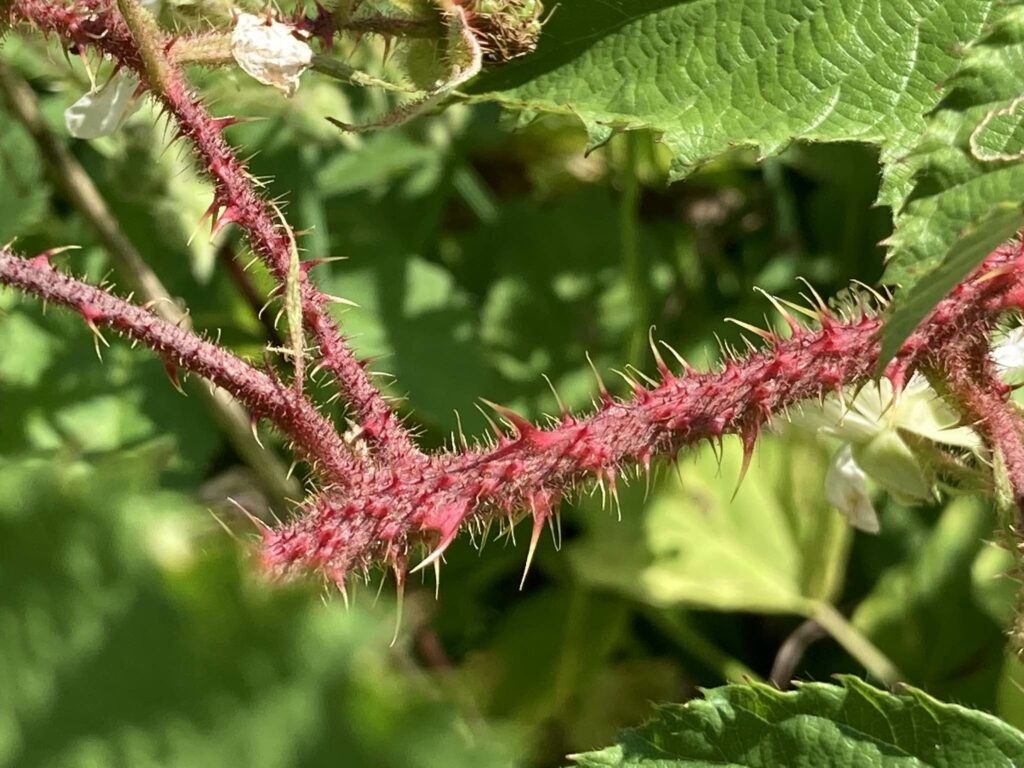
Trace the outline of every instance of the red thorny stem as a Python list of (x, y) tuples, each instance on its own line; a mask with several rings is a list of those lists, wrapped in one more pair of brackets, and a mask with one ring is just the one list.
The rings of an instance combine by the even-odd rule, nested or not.
[[(595, 477), (614, 493), (616, 479), (624, 469), (676, 454), (682, 447), (738, 435), (747, 459), (761, 430), (791, 406), (872, 381), (878, 357), (881, 320), (865, 305), (836, 316), (823, 306), (812, 308), (814, 327), (801, 326), (781, 308), (791, 328), (788, 339), (763, 331), (764, 347), (741, 359), (729, 359), (717, 371), (698, 373), (685, 364), (677, 375), (656, 355), (660, 383), (650, 387), (633, 381), (631, 398), (617, 401), (602, 388), (597, 411), (584, 418), (563, 412), (557, 427), (543, 429), (496, 405), (513, 432), (487, 447), (427, 455), (419, 451), (346, 345), (326, 310), (328, 299), (303, 276), (301, 295), (304, 323), (318, 345), (321, 362), (337, 380), (375, 452), (375, 461), (361, 462), (341, 448), (344, 442), (299, 395), (226, 353), (183, 332), (158, 326), (148, 313), (53, 272), (45, 262), (19, 260), (6, 252), (0, 260), (0, 281), (75, 308), (97, 324), (105, 322), (151, 346), (166, 359), (227, 387), (259, 415), (271, 418), (323, 471), (319, 489), (301, 505), (295, 519), (276, 530), (264, 530), (263, 562), (275, 574), (316, 569), (343, 588), (346, 579), (378, 562), (392, 567), (401, 585), (412, 549), (422, 544), (433, 548), (421, 565), (436, 563), (460, 529), (528, 512), (533, 520), (532, 548), (545, 521), (582, 480)], [(884, 370), (897, 392), (917, 370), (946, 385), (950, 396), (1004, 465), (1015, 499), (1024, 511), (1024, 451), (1021, 421), (987, 358), (988, 335), (1003, 313), (1024, 308), (1024, 253), (1017, 243), (999, 249), (932, 311)], [(283, 285), (291, 246), (288, 226), (276, 217), (220, 133), (233, 119), (208, 116), (168, 53), (174, 42), (161, 39), (157, 98), (171, 116), (215, 185), (216, 228), (233, 221), (245, 230), (253, 248)], [(93, 45), (147, 79), (140, 47), (109, 0), (83, 0), (67, 7), (43, 0), (9, 0), (14, 20), (26, 21), (72, 45)]]
[(331, 425), (310, 403), (274, 377), (252, 367), (222, 348), (157, 316), (148, 310), (115, 297), (105, 290), (81, 282), (54, 270), (45, 254), (31, 259), (19, 258), (6, 249), (0, 249), (0, 284), (12, 285), (43, 300), (76, 310), (96, 333), (104, 326), (143, 344), (157, 353), (165, 363), (173, 380), (177, 368), (193, 372), (231, 392), (249, 408), (254, 418), (267, 418), (291, 438), (300, 454), (328, 473), (349, 476), (357, 469), (350, 452)]
[[(462, 525), (485, 526), (494, 519), (514, 516), (525, 510), (533, 517), (533, 541), (562, 498), (588, 477), (606, 482), (613, 493), (617, 476), (627, 467), (647, 464), (656, 456), (673, 457), (681, 448), (707, 440), (718, 443), (728, 434), (740, 437), (747, 460), (761, 429), (791, 406), (873, 380), (882, 321), (866, 308), (855, 309), (853, 316), (842, 319), (818, 307), (818, 328), (810, 329), (791, 321), (791, 338), (769, 337), (764, 348), (742, 359), (727, 361), (718, 372), (675, 374), (658, 358), (661, 383), (650, 389), (636, 381), (631, 399), (616, 401), (604, 391), (597, 411), (584, 419), (563, 412), (559, 427), (544, 430), (505, 410), (498, 410), (514, 428), (513, 436), (501, 436), (493, 447), (434, 455), (420, 467), (381, 467), (339, 493), (327, 488), (306, 502), (302, 514), (282, 529), (265, 533), (264, 560), (271, 569), (318, 568), (338, 581), (372, 563), (386, 561), (401, 575), (410, 549), (421, 542), (433, 547), (427, 561), (438, 559)], [(961, 343), (966, 337), (986, 341), (989, 332), (1003, 312), (1024, 307), (1024, 253), (1016, 245), (999, 250), (937, 307), (903, 346), (884, 372), (898, 392), (916, 370), (945, 380), (962, 367)], [(983, 429), (980, 435), (1003, 456), (1022, 455), (1018, 431)], [(987, 369), (978, 371), (977, 388), (1009, 412), (1006, 388)], [(1010, 482), (1019, 498), (1024, 498), (1024, 465), (1009, 464)]]
[[(233, 222), (244, 230), (256, 255), (260, 257), (281, 286), (285, 284), (292, 245), (290, 230), (263, 197), (235, 153), (222, 136), (223, 129), (237, 122), (233, 117), (213, 118), (202, 106), (169, 53), (173, 48), (173, 39), (149, 41), (162, 55), (159, 90), (150, 91), (178, 126), (179, 135), (192, 145), (197, 164), (213, 180), (215, 191), (208, 215), (212, 217), (214, 232)], [(306, 262), (299, 280), (304, 324), (319, 348), (319, 366), (330, 372), (342, 390), (362, 435), (389, 457), (419, 453), (413, 441), (357, 359), (327, 310), (332, 300), (309, 281), (307, 272), (316, 262)], [(108, 0), (86, 0), (65, 6), (45, 0), (14, 0), (10, 8), (15, 20), (28, 22), (46, 34), (56, 34), (65, 44), (96, 48), (137, 73), (146, 88), (149, 84), (139, 41), (135, 40), (115, 6)]]

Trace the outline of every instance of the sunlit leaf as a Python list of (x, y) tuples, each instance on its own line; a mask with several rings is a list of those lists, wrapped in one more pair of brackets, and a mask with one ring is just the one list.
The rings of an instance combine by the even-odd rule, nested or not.
[(862, 765), (877, 768), (896, 768), (913, 765), (933, 768), (1014, 765), (1024, 759), (1024, 735), (991, 715), (938, 701), (911, 687), (897, 695), (871, 687), (854, 677), (841, 677), (841, 686), (816, 683), (801, 685), (796, 691), (784, 693), (765, 685), (733, 685), (704, 691), (704, 697), (681, 705), (661, 705), (652, 720), (640, 728), (623, 733), (618, 744), (603, 750), (575, 756), (576, 763), (584, 768), (740, 768), (820, 768), (824, 765)]

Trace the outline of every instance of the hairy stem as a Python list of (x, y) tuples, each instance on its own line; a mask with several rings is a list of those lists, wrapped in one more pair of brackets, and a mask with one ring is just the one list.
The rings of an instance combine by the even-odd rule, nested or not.
[[(152, 307), (159, 317), (185, 330), (189, 329), (189, 316), (173, 301), (157, 275), (152, 271), (122, 231), (99, 191), (81, 165), (45, 124), (30, 86), (10, 67), (0, 61), (0, 89), (13, 115), (26, 128), (56, 185), (90, 224), (113, 261), (119, 275), (133, 293)], [(278, 501), (301, 496), (301, 487), (297, 481), (288, 478), (287, 468), (276, 454), (261, 447), (251, 431), (249, 416), (241, 405), (224, 390), (212, 390), (204, 385), (191, 388), (211, 412), (235, 450), (254, 470), (265, 491)]]
[(76, 310), (97, 334), (104, 326), (138, 341), (158, 354), (170, 370), (180, 368), (197, 374), (228, 391), (248, 406), (254, 418), (267, 418), (294, 442), (300, 453), (319, 471), (332, 476), (348, 477), (354, 474), (355, 464), (347, 447), (327, 420), (307, 401), (266, 373), (257, 370), (225, 350), (157, 316), (149, 310), (117, 298), (106, 290), (89, 285), (57, 272), (50, 266), (45, 255), (32, 259), (22, 259), (6, 249), (0, 249), (0, 284), (8, 285), (52, 303)]
[[(223, 138), (222, 132), (235, 118), (211, 118), (190, 88), (164, 37), (134, 0), (119, 0), (124, 17), (109, 0), (74, 0), (68, 7), (49, 0), (13, 0), (10, 13), (73, 46), (94, 48), (139, 74), (143, 86), (159, 101), (215, 188), (210, 210), (216, 231), (230, 222), (242, 227), (253, 250), (285, 290), (291, 265), (304, 327), (316, 343), (317, 367), (328, 371), (341, 388), (357, 425), (351, 447), (298, 391), (141, 309), (54, 272), (41, 260), (24, 261), (5, 251), (0, 259), (0, 281), (77, 309), (91, 324), (110, 326), (149, 345), (168, 362), (199, 373), (237, 394), (255, 413), (273, 420), (321, 470), (325, 483), (303, 504), (302, 515), (276, 530), (264, 530), (263, 559), (273, 572), (316, 569), (343, 587), (347, 577), (380, 562), (391, 567), (402, 584), (411, 552), (424, 545), (430, 552), (418, 567), (436, 563), (459, 531), (528, 515), (532, 518), (531, 553), (546, 522), (582, 482), (596, 481), (613, 499), (622, 473), (706, 440), (718, 444), (728, 436), (739, 437), (747, 462), (761, 431), (792, 406), (871, 382), (878, 362), (881, 318), (865, 303), (834, 314), (820, 302), (801, 311), (814, 317), (810, 326), (800, 324), (777, 302), (792, 332), (786, 337), (749, 326), (765, 342), (745, 356), (729, 353), (719, 369), (699, 374), (681, 359), (682, 372), (672, 371), (656, 352), (659, 381), (628, 380), (633, 391), (629, 399), (614, 399), (600, 383), (600, 404), (586, 416), (563, 412), (555, 425), (541, 428), (498, 405), (491, 406), (508, 427), (484, 447), (428, 455), (419, 451), (338, 330), (328, 310), (331, 299), (309, 282), (307, 261), (295, 275), (293, 232)], [(930, 313), (883, 371), (898, 393), (917, 370), (949, 383), (948, 392), (1006, 467), (1017, 506), (1024, 511), (1024, 452), (1021, 422), (987, 359), (988, 334), (1004, 312), (1024, 308), (1024, 251), (1015, 243), (997, 250)], [(409, 115), (445, 96), (478, 71), (485, 54), (470, 24), (465, 2), (434, 0), (465, 45), (450, 81), (391, 115)], [(881, 678), (894, 674), (877, 657), (869, 664)], [(331, 33), (340, 18), (324, 11)], [(818, 621), (835, 623), (835, 616), (821, 615)]]
[(1015, 529), (1018, 535), (1024, 535), (1024, 426), (1020, 411), (1010, 397), (1010, 388), (999, 383), (987, 346), (972, 339), (964, 339), (962, 354), (965, 364), (948, 372), (941, 383), (958, 407), (965, 422), (970, 423), (988, 445), (998, 456), (1011, 498), (1006, 500), (1016, 511)]
[[(265, 537), (264, 560), (271, 569), (285, 572), (298, 568), (317, 568), (338, 582), (376, 562), (385, 561), (401, 576), (412, 548), (424, 543), (431, 551), (421, 565), (437, 562), (460, 528), (484, 529), (493, 521), (529, 514), (533, 523), (532, 544), (561, 501), (583, 481), (595, 478), (614, 499), (616, 479), (631, 466), (647, 467), (655, 456), (673, 457), (681, 449), (705, 440), (716, 443), (733, 434), (741, 440), (748, 460), (760, 430), (792, 406), (873, 380), (882, 320), (862, 306), (841, 318), (818, 306), (818, 328), (801, 327), (790, 318), (792, 337), (784, 340), (765, 331), (765, 346), (743, 358), (728, 359), (719, 370), (700, 374), (685, 365), (683, 375), (674, 373), (657, 357), (661, 382), (651, 388), (634, 381), (632, 398), (618, 401), (602, 389), (599, 409), (585, 418), (563, 412), (559, 425), (543, 429), (496, 405), (496, 410), (513, 429), (487, 448), (434, 455), (421, 462), (363, 475), (354, 485), (340, 493), (325, 492), (308, 501), (304, 515)], [(965, 338), (984, 340), (1001, 313), (1024, 306), (1024, 290), (1020, 286), (1024, 257), (1018, 245), (1001, 249), (935, 309), (921, 327), (910, 337), (885, 372), (898, 392), (916, 370), (946, 370), (960, 364), (959, 346)], [(985, 390), (1003, 386), (980, 370), (977, 385)], [(991, 441), (999, 437), (990, 431), (981, 435)]]
[[(233, 222), (244, 230), (251, 246), (281, 286), (286, 285), (292, 246), (289, 228), (257, 190), (257, 185), (222, 136), (222, 130), (235, 121), (231, 118), (213, 119), (193, 94), (179, 67), (166, 55), (167, 41), (143, 54), (126, 23), (106, 0), (86, 0), (68, 7), (45, 0), (14, 0), (12, 8), (14, 15), (46, 32), (57, 34), (66, 44), (95, 47), (135, 71), (179, 127), (179, 135), (191, 144), (200, 167), (214, 181), (215, 193), (210, 209), (216, 229)], [(385, 457), (419, 453), (415, 444), (348, 345), (328, 311), (332, 299), (316, 289), (303, 270), (299, 292), (304, 323), (319, 348), (319, 367), (329, 371), (342, 391), (364, 436)], [(151, 55), (161, 56), (158, 87), (148, 79), (151, 67), (145, 59)]]

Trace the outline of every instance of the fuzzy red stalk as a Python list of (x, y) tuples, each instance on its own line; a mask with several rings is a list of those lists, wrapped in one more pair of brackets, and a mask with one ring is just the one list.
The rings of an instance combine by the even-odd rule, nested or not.
[[(326, 310), (327, 299), (303, 276), (301, 292), (304, 323), (320, 347), (321, 363), (337, 378), (365, 434), (376, 448), (379, 460), (354, 466), (339, 458), (332, 462), (328, 479), (289, 525), (264, 533), (263, 560), (272, 572), (317, 569), (339, 583), (375, 563), (387, 563), (402, 581), (411, 551), (422, 544), (432, 548), (424, 563), (437, 562), (462, 526), (483, 526), (498, 518), (532, 515), (534, 540), (562, 498), (588, 477), (613, 486), (623, 469), (633, 465), (647, 466), (655, 456), (673, 457), (686, 446), (738, 435), (748, 458), (761, 430), (789, 406), (871, 381), (877, 364), (881, 321), (865, 308), (848, 317), (836, 317), (823, 307), (816, 308), (818, 325), (810, 330), (790, 320), (791, 336), (785, 339), (766, 333), (766, 346), (743, 359), (728, 359), (719, 371), (676, 375), (657, 357), (660, 383), (649, 388), (635, 381), (631, 399), (615, 400), (602, 387), (600, 407), (585, 419), (563, 412), (559, 426), (544, 430), (501, 408), (496, 409), (514, 430), (489, 448), (428, 455), (418, 451), (341, 337)], [(1024, 451), (1019, 418), (1008, 403), (1008, 392), (983, 360), (989, 332), (1003, 312), (1024, 308), (1024, 256), (1018, 244), (1000, 249), (933, 310), (884, 371), (898, 391), (916, 370), (951, 384), (950, 391), (991, 449), (1003, 459), (1016, 500), (1024, 507)], [(214, 182), (216, 227), (234, 221), (246, 231), (253, 248), (283, 285), (291, 249), (290, 232), (260, 195), (220, 132), (232, 120), (211, 118), (194, 97), (180, 71), (165, 53), (160, 62), (160, 89), (155, 93)], [(68, 8), (42, 0), (13, 0), (13, 16), (61, 36), (67, 45), (93, 45), (146, 78), (140, 48), (107, 0), (80, 0)], [(298, 431), (293, 414), (282, 417), (240, 381), (224, 378), (242, 400), (265, 410), (284, 430)], [(162, 354), (177, 355), (184, 341), (136, 335)], [(324, 463), (310, 433), (297, 441)], [(23, 276), (20, 287), (42, 294), (47, 284), (32, 284)], [(205, 374), (217, 381), (225, 372), (210, 368)], [(202, 360), (184, 360), (202, 374)], [(71, 295), (66, 303), (81, 310), (82, 303)], [(333, 451), (340, 442), (336, 435), (328, 439)]]
[(959, 359), (957, 365), (947, 367), (947, 377), (941, 384), (948, 393), (948, 399), (955, 403), (965, 423), (969, 423), (995, 453), (1008, 481), (1013, 505), (1017, 508), (1016, 533), (1024, 536), (1024, 425), (1019, 408), (1009, 397), (1012, 388), (998, 380), (996, 368), (984, 339), (962, 339), (960, 350), (955, 351)]
[(348, 448), (328, 421), (307, 401), (275, 378), (254, 368), (222, 348), (160, 318), (148, 310), (117, 298), (107, 291), (81, 282), (54, 270), (45, 255), (29, 259), (20, 258), (6, 249), (0, 249), (0, 284), (12, 286), (49, 302), (67, 307), (79, 313), (95, 333), (106, 327), (143, 344), (157, 353), (173, 376), (177, 368), (193, 372), (229, 391), (249, 408), (253, 418), (267, 418), (293, 441), (298, 451), (316, 469), (330, 477), (352, 477), (358, 469)]
[[(513, 428), (513, 436), (501, 436), (491, 449), (439, 454), (399, 468), (377, 467), (344, 490), (325, 489), (306, 503), (303, 513), (283, 528), (264, 533), (263, 561), (274, 572), (316, 568), (340, 583), (350, 574), (385, 561), (401, 580), (410, 552), (422, 544), (431, 548), (426, 562), (436, 560), (463, 526), (479, 526), (526, 512), (532, 517), (534, 540), (562, 498), (589, 477), (613, 487), (622, 469), (639, 464), (646, 467), (655, 456), (672, 457), (683, 447), (736, 435), (748, 457), (761, 430), (788, 407), (872, 380), (878, 358), (881, 320), (865, 308), (844, 321), (818, 306), (818, 328), (807, 329), (792, 321), (790, 338), (771, 337), (764, 348), (742, 359), (726, 361), (718, 372), (674, 374), (658, 357), (660, 384), (650, 389), (636, 381), (631, 399), (619, 402), (602, 390), (599, 410), (584, 419), (563, 412), (559, 426), (544, 430), (501, 408), (499, 412)], [(936, 308), (908, 340), (884, 372), (898, 390), (918, 370), (941, 379), (966, 375), (988, 399), (977, 406), (990, 409), (997, 403), (1006, 404), (1007, 390), (989, 370), (966, 369), (962, 348), (964, 338), (985, 345), (991, 328), (1003, 312), (1024, 307), (1024, 256), (1019, 245), (1000, 249)], [(1005, 455), (1024, 457), (1018, 428), (1013, 437), (983, 429), (980, 434)], [(1019, 499), (1024, 500), (1024, 462), (1010, 478)]]
[[(243, 229), (255, 254), (261, 258), (280, 285), (285, 285), (293, 245), (289, 228), (261, 195), (238, 157), (222, 136), (223, 129), (235, 122), (233, 118), (213, 118), (194, 95), (181, 70), (167, 52), (173, 47), (173, 38), (162, 41), (161, 88), (151, 92), (178, 126), (179, 135), (191, 144), (200, 169), (212, 179), (216, 191), (208, 213), (212, 217), (214, 232), (233, 222)], [(419, 454), (410, 436), (364, 370), (364, 364), (356, 358), (329, 313), (330, 298), (311, 284), (305, 268), (300, 275), (300, 296), (304, 323), (319, 349), (319, 366), (331, 374), (341, 389), (361, 432), (387, 459)], [(139, 74), (144, 87), (149, 88), (140, 48), (111, 0), (79, 0), (67, 7), (45, 0), (14, 0), (10, 9), (14, 19), (30, 23), (43, 32), (56, 34), (67, 46), (94, 47)]]

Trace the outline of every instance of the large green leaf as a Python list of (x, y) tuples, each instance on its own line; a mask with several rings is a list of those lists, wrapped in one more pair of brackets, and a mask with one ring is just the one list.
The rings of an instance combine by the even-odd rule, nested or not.
[(896, 230), (889, 243), (891, 260), (886, 275), (887, 280), (908, 287), (937, 266), (965, 231), (1001, 206), (1014, 206), (1024, 199), (1024, 168), (1017, 162), (992, 159), (988, 151), (994, 149), (993, 142), (986, 134), (1000, 110), (1011, 109), (1015, 99), (1024, 92), (1024, 9), (1014, 2), (984, 39), (969, 48), (959, 72), (947, 85), (948, 94), (930, 120), (914, 152), (905, 159), (905, 164), (914, 174), (914, 191), (896, 219)]
[[(684, 605), (710, 609), (811, 614), (821, 604), (832, 599), (839, 590), (849, 532), (847, 524), (823, 499), (824, 456), (811, 442), (763, 440), (758, 447), (746, 477), (733, 499), (740, 470), (742, 453), (737, 442), (726, 443), (720, 462), (709, 447), (698, 453), (695, 467), (684, 461), (680, 467), (681, 485), (672, 474), (653, 494), (642, 515), (628, 514), (621, 522), (595, 512), (590, 536), (570, 553), (578, 573), (592, 583), (612, 588), (659, 607)], [(627, 509), (641, 507), (644, 488), (630, 487), (622, 500)]]
[(994, 23), (984, 39), (969, 48), (959, 72), (947, 83), (947, 96), (929, 118), (926, 131), (903, 163), (914, 182), (907, 204), (897, 211), (894, 234), (888, 242), (891, 252), (885, 280), (902, 286), (893, 306), (885, 338), (883, 357), (889, 357), (942, 295), (1020, 225), (1019, 210), (1024, 199), (1024, 167), (1020, 163), (1019, 97), (1024, 93), (1024, 8), (1013, 2), (1001, 19)]
[[(852, 5), (844, 0), (783, 0), (682, 2), (678, 0), (564, 0), (543, 31), (537, 51), (520, 62), (481, 79), (474, 88), (478, 95), (530, 113), (552, 111), (577, 114), (585, 123), (595, 143), (617, 128), (651, 128), (660, 132), (675, 156), (674, 172), (679, 176), (706, 160), (735, 146), (753, 146), (763, 154), (775, 153), (793, 141), (863, 141), (881, 145), (883, 162), (888, 165), (908, 151), (924, 128), (924, 116), (942, 95), (935, 87), (955, 72), (958, 48), (980, 34), (992, 5), (991, 0), (876, 0)], [(896, 173), (883, 201), (898, 200), (905, 177)]]
[[(596, 513), (596, 526), (584, 543), (569, 553), (579, 575), (591, 583), (610, 588), (662, 609), (678, 606), (716, 610), (798, 614), (812, 618), (870, 673), (881, 680), (904, 679), (898, 669), (832, 605), (842, 585), (850, 533), (847, 522), (824, 500), (824, 455), (806, 435), (793, 435), (791, 440), (762, 439), (741, 487), (732, 498), (743, 457), (738, 441), (724, 446), (719, 458), (711, 448), (698, 452), (696, 469), (681, 466), (681, 482), (668, 481), (657, 489), (642, 516), (629, 515), (611, 531)], [(628, 498), (628, 508), (640, 507), (642, 501), (635, 496)]]
[(842, 686), (815, 683), (802, 685), (794, 692), (784, 693), (765, 685), (732, 685), (705, 691), (705, 699), (658, 707), (655, 717), (641, 728), (625, 732), (615, 746), (574, 757), (578, 765), (588, 768), (760, 768), (821, 768), (826, 765), (880, 768), (961, 768), (965, 766), (1012, 766), (1024, 762), (1024, 735), (990, 715), (936, 700), (911, 687), (899, 696), (878, 690), (853, 677), (841, 677)]

